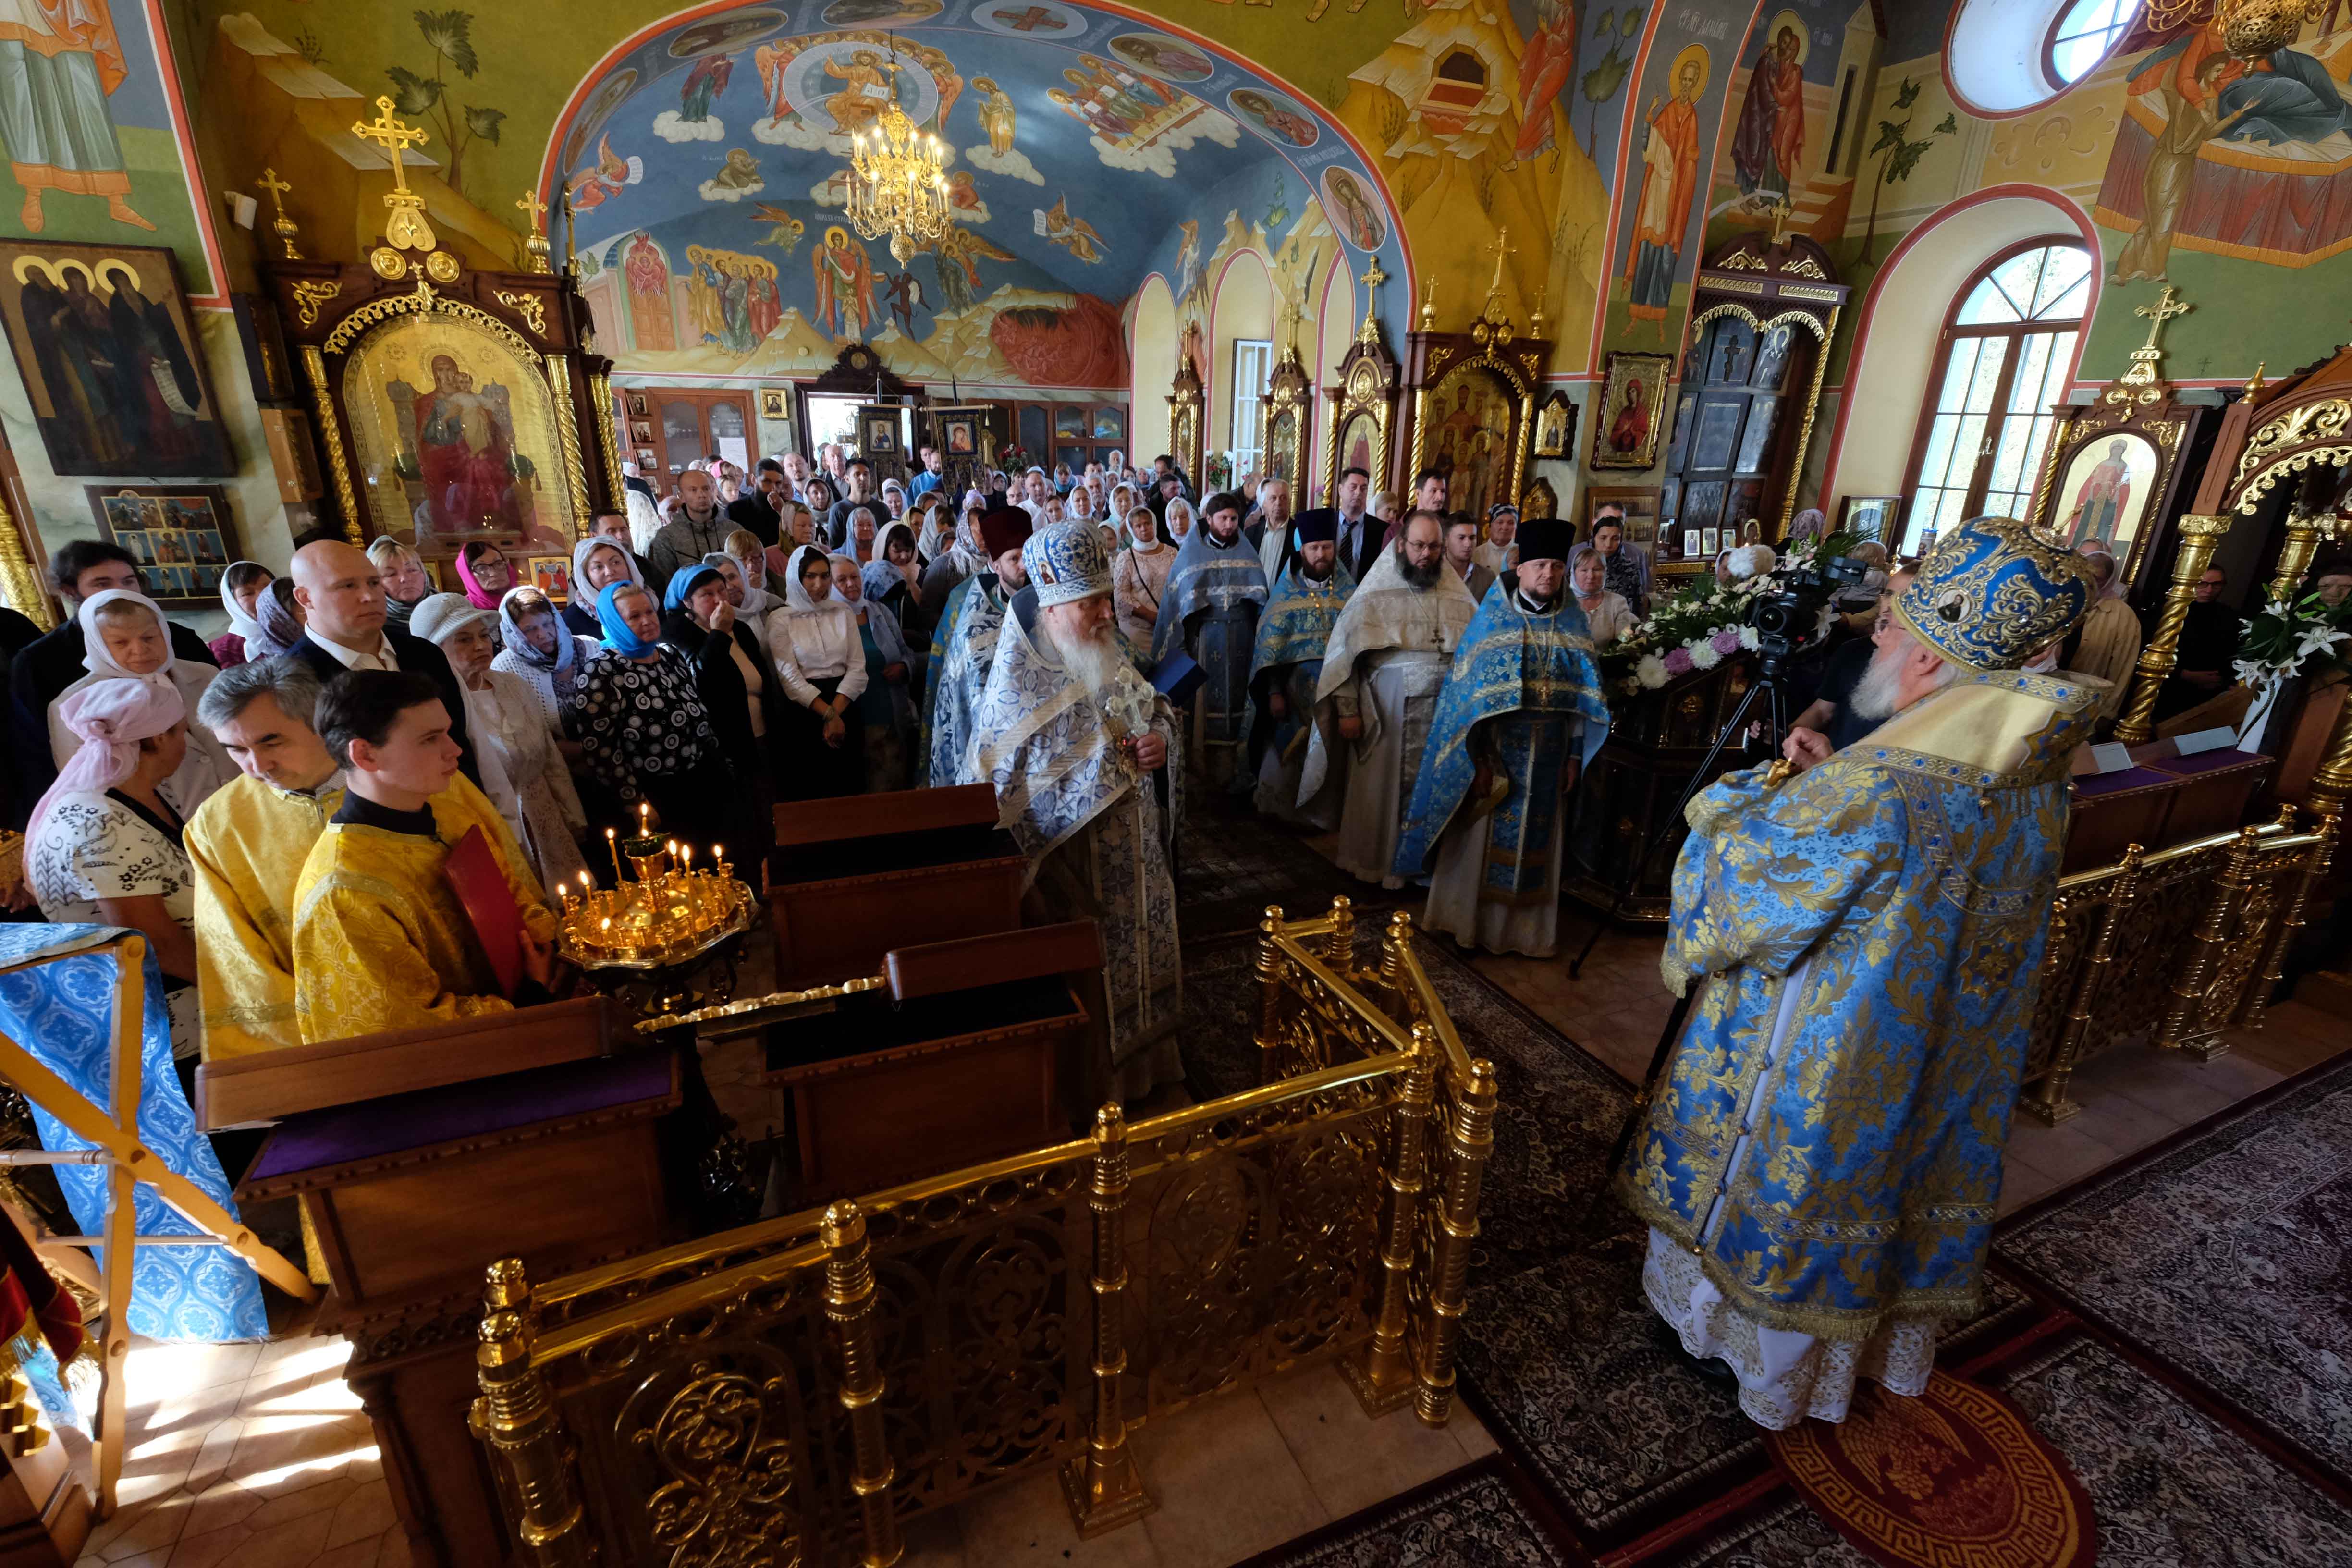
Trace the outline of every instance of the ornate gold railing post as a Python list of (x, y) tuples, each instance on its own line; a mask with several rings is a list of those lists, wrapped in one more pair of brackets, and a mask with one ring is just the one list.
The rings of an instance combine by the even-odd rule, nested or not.
[[(597, 373), (588, 376), (591, 398), (594, 405), (596, 446), (603, 462), (610, 505), (614, 509), (625, 512), (627, 495), (621, 447), (616, 443), (622, 417), (616, 408), (608, 374)], [(592, 518), (583, 518), (581, 537), (585, 537)]]
[(1260, 1084), (1273, 1084), (1284, 1077), (1280, 1059), (1282, 1000), (1281, 960), (1276, 940), (1283, 920), (1283, 910), (1278, 906), (1266, 906), (1260, 926), (1261, 940), (1255, 965), (1261, 988), (1259, 1019), (1255, 1040), (1260, 1050)]
[(1391, 914), (1383, 942), (1381, 973), (1381, 981), (1395, 999), (1399, 1009), (1393, 1016), (1407, 1021), (1415, 1016), (1415, 1005), (1405, 970), (1406, 956), (1410, 949), (1414, 927), (1410, 911), (1400, 910)]
[(2284, 537), (2273, 576), (2267, 586), (2269, 599), (2291, 602), (2315, 556), (2322, 535), (2320, 519), (2306, 512), (2298, 501), (2290, 505), (2284, 526)]
[(896, 1470), (887, 1450), (879, 1403), (885, 1391), (875, 1348), (876, 1289), (864, 1216), (856, 1202), (844, 1200), (827, 1207), (819, 1226), (819, 1238), (829, 1253), (826, 1264), (825, 1312), (836, 1333), (840, 1361), (840, 1403), (851, 1427), (854, 1468), (851, 1482), (862, 1516), (865, 1550), (859, 1561), (867, 1568), (884, 1568), (898, 1562), (904, 1552), (890, 1494)]
[(468, 1424), (475, 1436), (488, 1447), (521, 1547), (520, 1561), (532, 1568), (584, 1568), (593, 1558), (569, 1443), (544, 1378), (530, 1360), (537, 1331), (536, 1313), (520, 1258), (507, 1258), (489, 1265), (477, 1356), (479, 1395), (471, 1407)]
[(1325, 955), (1327, 963), (1345, 979), (1352, 975), (1354, 957), (1355, 916), (1350, 898), (1341, 895), (1333, 897), (1330, 910), (1332, 929), (1326, 940)]
[(1492, 1151), (1492, 1127), (1496, 1107), (1496, 1080), (1492, 1064), (1482, 1058), (1471, 1061), (1466, 1082), (1453, 1084), (1453, 1114), (1449, 1124), (1443, 1192), (1436, 1217), (1438, 1234), (1427, 1291), (1428, 1315), (1418, 1379), (1416, 1415), (1425, 1425), (1441, 1426), (1450, 1418), (1455, 1382), (1454, 1352), (1466, 1297), (1466, 1275), (1471, 1247), (1478, 1233), (1477, 1209), (1484, 1166)]
[(1433, 1026), (1424, 1022), (1412, 1025), (1413, 1058), (1391, 1120), (1392, 1142), (1381, 1257), (1381, 1284), (1373, 1340), (1341, 1361), (1340, 1369), (1368, 1415), (1384, 1415), (1412, 1401), (1416, 1382), (1408, 1346), (1409, 1285), (1427, 1163), (1427, 1123), (1432, 1112), (1439, 1050)]
[(2252, 824), (2242, 829), (2214, 882), (2210, 899), (2181, 957), (2171, 989), (2171, 1000), (2154, 1041), (2159, 1047), (2189, 1050), (2205, 1061), (2227, 1053), (2230, 1047), (2217, 1028), (2206, 1026), (2204, 1004), (2207, 984), (2226, 942), (2228, 933), (2247, 895), (2259, 849), (2261, 826)]
[(1066, 1500), (1081, 1538), (1093, 1538), (1144, 1517), (1158, 1506), (1144, 1489), (1128, 1438), (1123, 1409), (1125, 1291), (1129, 1277), (1124, 1258), (1125, 1208), (1129, 1182), (1126, 1124), (1119, 1106), (1111, 1102), (1098, 1111), (1093, 1134), (1096, 1146), (1088, 1194), (1092, 1220), (1093, 1362), (1096, 1398), (1086, 1456), (1065, 1462), (1059, 1473)]
[(2179, 539), (2172, 578), (2158, 624), (2142, 651), (2137, 668), (2138, 676), (2114, 738), (2127, 744), (2141, 744), (2154, 737), (2154, 710), (2162, 686), (2177, 664), (2177, 645), (2198, 584), (2232, 521), (2231, 514), (2210, 516), (2184, 512), (2179, 522)]
[(2137, 900), (2144, 849), (2137, 844), (2129, 844), (2125, 851), (2118, 877), (2112, 885), (2087, 944), (2059, 1042), (2044, 1075), (2032, 1095), (2023, 1101), (2023, 1108), (2047, 1125), (2053, 1126), (2079, 1113), (2081, 1107), (2068, 1098), (2068, 1089), (2112, 964), (2117, 934), (2124, 918)]
[[(2321, 817), (2317, 828), (2317, 842), (2307, 849), (2301, 870), (2295, 872), (2293, 890), (2266, 947), (2263, 960), (2240, 1007), (2236, 1024), (2250, 1032), (2263, 1028), (2270, 994), (2283, 977), (2285, 959), (2295, 931), (2303, 923), (2303, 913), (2312, 889), (2323, 882), (2331, 860), (2336, 823), (2334, 818)], [(2292, 805), (2282, 808), (2281, 825), (2292, 830), (2294, 809)]]

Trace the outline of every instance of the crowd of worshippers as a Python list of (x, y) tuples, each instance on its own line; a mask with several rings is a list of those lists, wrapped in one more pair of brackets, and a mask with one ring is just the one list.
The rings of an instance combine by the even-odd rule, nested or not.
[[(1180, 995), (1174, 907), (1186, 790), (1229, 792), (1303, 832), (1328, 834), (1338, 865), (1370, 883), (1428, 888), (1427, 924), (1469, 944), (1541, 955), (1554, 951), (1567, 795), (1610, 725), (1592, 652), (1647, 613), (1652, 564), (1606, 507), (1582, 543), (1562, 521), (1449, 513), (1444, 476), (1424, 473), (1403, 498), (1377, 494), (1360, 468), (1340, 475), (1330, 507), (1294, 515), (1280, 480), (1199, 499), (1173, 463), (992, 476), (951, 499), (933, 451), (909, 484), (872, 495), (867, 466), (832, 448), (734, 475), (717, 463), (680, 473), (666, 521), (633, 475), (628, 513), (599, 517), (573, 553), (567, 603), (522, 580), (503, 551), (475, 541), (450, 562), (461, 591), (441, 592), (415, 551), (394, 539), (303, 545), (284, 577), (240, 561), (223, 574), (229, 629), (207, 644), (144, 595), (138, 563), (111, 542), (74, 542), (51, 562), (52, 585), (74, 616), (50, 634), (0, 610), (16, 735), (0, 780), (26, 838), (23, 879), (0, 892), (14, 916), (133, 928), (153, 947), (185, 1061), (431, 1023), (509, 1005), (438, 873), (448, 847), (480, 827), (523, 910), (530, 984), (548, 984), (552, 889), (577, 884), (608, 827), (628, 837), (650, 816), (665, 834), (754, 868), (768, 850), (779, 803), (929, 785), (991, 783), (1054, 916), (1097, 920), (1118, 963), (1108, 1003), (1115, 1087), (1131, 1099), (1176, 1076), (1172, 1036)], [(1788, 744), (1806, 763), (1860, 738), (1885, 710), (1866, 683), (1874, 620), (1905, 579), (1881, 573)], [(2066, 668), (2128, 671), (2139, 640), (2110, 560), (2091, 552), (2108, 593), (2063, 652)], [(2221, 648), (2219, 585), (2203, 592), (2195, 629)], [(2183, 643), (2187, 694), (2210, 676)]]

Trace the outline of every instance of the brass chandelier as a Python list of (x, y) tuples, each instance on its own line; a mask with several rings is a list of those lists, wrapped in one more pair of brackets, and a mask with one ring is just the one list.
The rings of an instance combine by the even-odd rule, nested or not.
[(902, 268), (918, 250), (930, 247), (950, 226), (951, 217), (945, 166), (950, 151), (937, 136), (919, 132), (899, 105), (896, 90), (898, 68), (894, 58), (889, 64), (893, 92), (870, 126), (854, 132), (846, 205), (848, 219), (859, 235), (870, 240), (888, 237), (890, 253)]

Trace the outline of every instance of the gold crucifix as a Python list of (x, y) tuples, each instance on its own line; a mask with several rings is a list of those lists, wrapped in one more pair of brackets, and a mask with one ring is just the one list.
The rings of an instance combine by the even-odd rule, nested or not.
[(1507, 258), (1517, 254), (1516, 247), (1507, 246), (1507, 226), (1498, 226), (1496, 239), (1488, 248), (1496, 258), (1495, 269), (1488, 291), (1489, 299), (1498, 298), (1503, 286), (1505, 263)]
[(2151, 319), (2150, 333), (2144, 347), (2152, 350), (2158, 346), (2158, 336), (2165, 321), (2191, 310), (2194, 307), (2184, 301), (2176, 302), (2174, 287), (2168, 283), (2159, 300), (2155, 304), (2136, 308), (2135, 314)]
[(265, 168), (263, 176), (256, 182), (256, 187), (271, 193), (276, 216), (272, 228), (278, 237), (285, 252), (284, 259), (298, 260), (302, 258), (294, 244), (294, 237), (298, 231), (297, 224), (287, 216), (283, 202), (283, 195), (291, 190), (290, 184), (278, 177), (273, 168)]
[(389, 247), (431, 252), (438, 242), (423, 215), (423, 197), (406, 187), (404, 174), (404, 155), (409, 145), (425, 143), (430, 138), (425, 128), (406, 125), (393, 116), (394, 103), (388, 96), (377, 99), (378, 120), (356, 121), (352, 128), (353, 134), (383, 146), (392, 167), (394, 189), (383, 197), (389, 212), (383, 234)]
[(1376, 342), (1379, 335), (1376, 321), (1378, 288), (1390, 279), (1374, 257), (1361, 279), (1366, 291), (1366, 312), (1358, 332), (1358, 342)]
[(550, 249), (542, 220), (549, 208), (534, 190), (530, 190), (513, 205), (529, 216), (531, 229), (525, 242), (527, 263), (534, 273), (546, 273), (551, 270), (548, 259)]
[(1774, 219), (1770, 243), (1775, 248), (1783, 246), (1786, 240), (1786, 225), (1794, 209), (1784, 192), (1778, 202), (1769, 209)]

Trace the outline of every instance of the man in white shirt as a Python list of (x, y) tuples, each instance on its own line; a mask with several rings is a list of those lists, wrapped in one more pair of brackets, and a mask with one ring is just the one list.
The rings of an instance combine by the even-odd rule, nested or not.
[(461, 747), (461, 768), (478, 784), (478, 770), (466, 729), (464, 692), (441, 650), (431, 642), (386, 626), (385, 595), (378, 566), (365, 552), (341, 542), (321, 541), (304, 546), (291, 558), (294, 596), (305, 617), (305, 633), (287, 652), (328, 681), (350, 669), (404, 670), (427, 675), (441, 688), (451, 720), (450, 734)]
[(1043, 528), (1050, 521), (1045, 514), (1045, 503), (1055, 494), (1050, 478), (1041, 467), (1032, 467), (1024, 476), (1023, 499), (1015, 503), (1030, 514), (1034, 528)]

